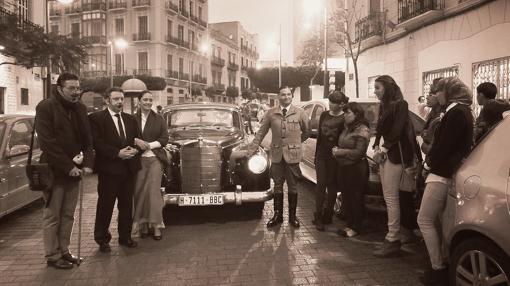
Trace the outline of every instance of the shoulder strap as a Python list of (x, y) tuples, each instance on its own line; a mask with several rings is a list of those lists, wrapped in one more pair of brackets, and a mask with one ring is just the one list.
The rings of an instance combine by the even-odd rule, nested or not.
[(31, 133), (31, 141), (28, 156), (27, 165), (31, 165), (33, 149), (34, 138), (35, 134), (35, 127), (37, 116), (34, 117), (33, 129)]

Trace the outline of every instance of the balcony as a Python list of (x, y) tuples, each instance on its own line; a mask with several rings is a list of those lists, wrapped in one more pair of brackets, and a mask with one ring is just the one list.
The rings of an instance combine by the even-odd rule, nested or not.
[(106, 44), (106, 36), (83, 36), (82, 39), (85, 43), (90, 44)]
[(229, 63), (227, 68), (234, 71), (238, 71), (239, 69), (239, 65), (238, 65), (234, 63)]
[(175, 37), (174, 37), (171, 35), (166, 35), (165, 39), (167, 43), (171, 43), (175, 45), (180, 45), (181, 40), (180, 42), (179, 38)]
[(42, 33), (44, 33), (44, 29), (40, 26), (35, 24), (32, 22), (18, 17), (18, 15), (7, 10), (2, 7), (0, 7), (0, 22), (7, 24), (11, 24), (13, 23), (17, 24), (18, 28), (22, 29), (24, 31), (32, 31)]
[(152, 76), (152, 70), (148, 69), (135, 69), (134, 71), (133, 69), (133, 74), (136, 75), (148, 76)]
[(60, 9), (50, 9), (49, 13), (50, 17), (57, 17), (61, 16), (61, 12), (62, 13)]
[(189, 49), (190, 49), (190, 43), (186, 41), (183, 39), (178, 39), (179, 41), (179, 45), (184, 48)]
[(198, 24), (199, 22), (199, 21), (198, 17), (192, 14), (190, 16), (191, 21)]
[(176, 13), (180, 12), (179, 11), (179, 9), (178, 5), (177, 5), (171, 0), (167, 0), (165, 3), (165, 8), (168, 10), (170, 10)]
[(207, 22), (201, 19), (197, 20), (199, 21), (199, 25), (205, 28), (207, 28)]
[(194, 42), (193, 41), (190, 45), (192, 51), (193, 50), (194, 51), (198, 51), (198, 45)]
[(189, 81), (189, 74), (185, 73), (179, 73), (179, 80)]
[(97, 11), (106, 11), (106, 4), (104, 3), (84, 3), (86, 4), (82, 4), (82, 9), (84, 12)]
[(241, 46), (241, 51), (247, 53), (248, 53), (248, 46)]
[(120, 9), (126, 9), (127, 7), (127, 2), (125, 1), (110, 1), (108, 4), (108, 6), (109, 10)]
[(248, 70), (248, 66), (244, 65), (241, 65), (241, 71), (247, 72), (246, 71)]
[(133, 8), (142, 7), (150, 7), (151, 3), (151, 1), (149, 0), (133, 0), (132, 2), (132, 6)]
[(356, 22), (355, 27), (355, 40), (356, 42), (365, 40), (375, 36), (381, 36), (383, 31), (384, 13), (373, 13), (368, 16), (363, 18)]
[(128, 71), (126, 70), (114, 70), (112, 72), (114, 77), (115, 76), (124, 76), (129, 75)]
[(74, 14), (79, 14), (81, 12), (81, 8), (78, 6), (73, 6), (69, 7), (66, 7), (65, 9), (65, 13), (69, 15)]
[(225, 85), (220, 83), (214, 83), (214, 87), (217, 91), (221, 92), (225, 91)]
[(99, 70), (94, 70), (92, 71), (83, 71), (82, 73), (82, 77), (87, 78), (108, 77), (108, 73), (107, 71)]
[(411, 30), (420, 26), (428, 22), (434, 21), (438, 18), (442, 17), (444, 8), (444, 0), (398, 0), (398, 21), (399, 25), (407, 30)]
[(180, 12), (180, 14), (186, 18), (190, 17), (189, 16), (189, 12), (185, 9), (181, 9)]
[(205, 84), (207, 83), (207, 79), (206, 78), (201, 76), (197, 74), (193, 76), (193, 82), (199, 83), (201, 84)]
[(151, 36), (150, 33), (146, 32), (142, 33), (134, 33), (133, 36), (133, 41), (149, 41), (151, 40)]
[(224, 67), (225, 65), (225, 60), (221, 58), (213, 56), (211, 59), (211, 64), (214, 65), (221, 67)]
[(170, 70), (166, 70), (165, 74), (166, 76), (166, 78), (178, 79), (179, 77), (179, 72), (177, 71)]

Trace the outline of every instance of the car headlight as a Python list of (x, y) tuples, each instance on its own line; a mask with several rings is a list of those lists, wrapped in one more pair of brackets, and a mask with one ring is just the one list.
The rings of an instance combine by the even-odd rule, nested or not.
[(268, 163), (267, 159), (263, 156), (259, 154), (257, 154), (253, 156), (248, 160), (248, 168), (251, 172), (255, 174), (259, 174), (263, 173), (266, 169), (268, 165)]

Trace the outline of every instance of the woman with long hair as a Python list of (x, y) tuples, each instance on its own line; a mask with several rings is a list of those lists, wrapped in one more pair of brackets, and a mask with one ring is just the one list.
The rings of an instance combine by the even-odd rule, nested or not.
[(147, 90), (140, 93), (139, 98), (139, 109), (135, 116), (143, 138), (135, 138), (135, 143), (143, 152), (141, 156), (141, 160), (142, 168), (137, 175), (134, 196), (133, 232), (138, 233), (141, 238), (146, 238), (152, 229), (154, 239), (159, 241), (162, 237), (161, 229), (165, 227), (162, 214), (164, 203), (160, 192), (161, 180), (163, 172), (163, 164), (166, 164), (167, 159), (166, 154), (162, 147), (166, 145), (168, 141), (168, 135), (166, 123), (164, 119), (152, 109), (154, 98), (150, 91)]
[(316, 225), (316, 229), (320, 231), (325, 231), (325, 224), (331, 223), (332, 219), (334, 205), (339, 187), (338, 186), (337, 168), (336, 161), (332, 154), (332, 149), (337, 143), (339, 134), (341, 133), (344, 126), (344, 119), (342, 107), (348, 102), (349, 98), (339, 91), (334, 91), (328, 95), (329, 103), (329, 111), (322, 113), (319, 120), (319, 124), (315, 156), (315, 162), (317, 178), (316, 193), (316, 210), (313, 223)]
[(472, 95), (468, 87), (457, 77), (448, 77), (439, 81), (437, 87), (437, 96), (440, 105), (446, 109), (435, 132), (432, 146), (428, 154), (428, 160), (424, 167), (430, 171), (426, 179), (426, 185), (418, 216), (418, 223), (424, 238), (431, 262), (431, 269), (427, 270), (420, 279), (423, 284), (430, 285), (448, 280), (448, 270), (445, 263), (446, 257), (442, 250), (442, 240), (440, 235), (441, 229), (438, 223), (439, 216), (443, 213), (448, 195), (448, 190), (452, 183), (452, 176), (471, 149), (473, 142), (473, 129), (474, 121), (471, 109)]
[[(415, 152), (415, 147), (409, 136), (410, 125), (408, 110), (408, 103), (404, 99), (400, 88), (391, 76), (384, 75), (377, 78), (374, 85), (376, 95), (380, 101), (380, 108), (376, 131), (377, 131), (376, 139), (373, 147), (375, 150), (374, 158), (380, 165), (380, 175), (384, 199), (387, 207), (388, 223), (388, 231), (381, 247), (375, 250), (373, 254), (378, 257), (388, 257), (400, 251), (401, 244), (400, 233), (400, 211), (399, 194), (400, 184), (404, 174), (404, 169), (410, 167), (414, 164)], [(379, 147), (381, 137), (384, 143)]]
[(338, 145), (332, 149), (332, 154), (336, 157), (338, 167), (337, 171), (339, 177), (342, 177), (341, 184), (341, 188), (344, 201), (346, 222), (346, 227), (338, 231), (338, 234), (347, 237), (352, 237), (360, 233), (364, 216), (364, 196), (368, 183), (368, 178), (369, 174), (368, 167), (368, 162), (366, 158), (366, 153), (370, 139), (370, 135), (369, 124), (365, 118), (363, 108), (358, 104), (354, 102), (346, 103), (344, 109), (345, 125), (343, 130), (338, 139)]

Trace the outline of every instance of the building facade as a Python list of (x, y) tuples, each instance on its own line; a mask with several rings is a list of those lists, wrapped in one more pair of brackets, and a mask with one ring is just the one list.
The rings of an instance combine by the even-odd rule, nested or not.
[[(389, 1), (371, 1), (367, 0), (363, 9), (363, 16), (351, 30), (356, 39), (361, 41), (361, 52), (358, 60), (359, 88), (359, 97), (376, 97), (373, 93), (373, 84), (378, 75), (390, 74), (400, 86), (405, 98), (410, 103), (410, 108), (416, 110), (419, 96), (428, 94), (432, 80), (438, 77), (457, 76), (474, 90), (480, 82), (489, 81), (495, 83), (499, 89), (499, 97), (508, 99), (510, 95), (510, 44), (510, 3), (505, 0), (486, 1), (482, 0), (438, 0), (416, 1), (407, 0)], [(355, 81), (353, 63), (349, 61), (345, 79), (347, 96), (355, 97)]]
[[(250, 33), (244, 29), (240, 22), (231, 22), (213, 23), (209, 24), (211, 43), (211, 70), (210, 77), (212, 82), (225, 85), (225, 89), (231, 88), (235, 88), (240, 95), (244, 91), (252, 89), (253, 85), (248, 77), (248, 69), (255, 68), (259, 57), (257, 39), (257, 35)], [(225, 65), (220, 67), (213, 59), (217, 59), (220, 62), (224, 61)]]
[[(0, 83), (0, 114), (10, 114), (15, 113), (34, 114), (36, 105), (43, 99), (44, 89), (44, 81), (46, 77), (45, 70), (39, 67), (28, 69), (18, 65), (6, 64), (16, 62), (15, 58), (7, 56), (0, 51)], [(43, 1), (29, 0), (4, 0), (0, 2), (0, 21), (11, 15), (16, 15), (18, 18), (22, 27), (40, 29), (43, 33), (44, 15), (45, 9)]]
[[(68, 6), (51, 1), (50, 8), (50, 31), (85, 39), (90, 44), (88, 62), (81, 70), (82, 77), (99, 77), (131, 75), (145, 75), (165, 78), (167, 85), (165, 90), (155, 92), (155, 104), (164, 106), (175, 103), (188, 101), (201, 94), (207, 83), (208, 63), (207, 50), (202, 47), (207, 41), (208, 0), (76, 0)], [(125, 49), (115, 45), (118, 39), (122, 39), (128, 44)]]

